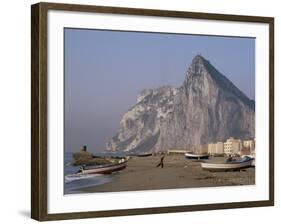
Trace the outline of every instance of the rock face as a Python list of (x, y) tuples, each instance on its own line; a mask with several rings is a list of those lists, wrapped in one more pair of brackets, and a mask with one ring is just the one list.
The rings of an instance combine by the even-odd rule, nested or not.
[(151, 152), (164, 151), (170, 149), (195, 149), (204, 144), (219, 141), (224, 141), (231, 136), (243, 139), (255, 137), (255, 102), (251, 100), (243, 93), (229, 80), (217, 70), (205, 59), (200, 54), (194, 57), (189, 68), (182, 86), (177, 88), (166, 86), (156, 89), (145, 89), (138, 96), (136, 105), (123, 115), (117, 134), (106, 144), (107, 150), (116, 151)]

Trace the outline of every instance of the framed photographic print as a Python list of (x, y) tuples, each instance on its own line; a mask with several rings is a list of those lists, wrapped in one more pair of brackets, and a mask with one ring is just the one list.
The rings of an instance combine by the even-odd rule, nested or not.
[(32, 218), (42, 221), (49, 220), (130, 215), (265, 206), (272, 206), (274, 202), (274, 18), (264, 17), (126, 8), (48, 3), (32, 4), (32, 67), (32, 150)]

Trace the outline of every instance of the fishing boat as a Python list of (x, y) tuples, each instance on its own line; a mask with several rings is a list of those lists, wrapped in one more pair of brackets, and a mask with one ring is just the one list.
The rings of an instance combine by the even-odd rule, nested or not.
[(191, 160), (197, 160), (208, 159), (209, 157), (209, 155), (207, 154), (198, 154), (187, 152), (189, 153), (185, 153), (185, 158)]
[(146, 153), (142, 154), (137, 154), (137, 157), (147, 157), (152, 156), (152, 153)]
[(119, 171), (125, 169), (127, 165), (128, 160), (127, 158), (123, 158), (116, 162), (111, 164), (91, 166), (82, 166), (79, 171), (80, 174), (110, 174), (113, 172)]
[(205, 170), (214, 171), (231, 171), (238, 170), (250, 167), (252, 166), (253, 158), (247, 157), (245, 157), (239, 160), (227, 161), (223, 163), (214, 163), (205, 161), (201, 163), (201, 167)]
[(255, 158), (253, 158), (251, 166), (252, 165), (254, 168), (255, 166)]
[(252, 158), (252, 166), (255, 166), (255, 155), (244, 155), (240, 157), (244, 158), (247, 157)]

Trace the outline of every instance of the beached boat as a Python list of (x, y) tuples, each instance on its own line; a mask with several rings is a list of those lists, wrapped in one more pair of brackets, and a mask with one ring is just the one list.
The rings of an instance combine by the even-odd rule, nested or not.
[(205, 161), (201, 163), (201, 167), (205, 170), (214, 171), (228, 171), (238, 170), (250, 167), (252, 166), (253, 158), (247, 157), (245, 157), (239, 160), (229, 161), (227, 161), (223, 163), (214, 163)]
[(247, 157), (252, 158), (252, 166), (255, 166), (255, 155), (244, 155), (240, 157), (244, 158)]
[(186, 159), (197, 160), (208, 159), (209, 157), (209, 155), (207, 154), (199, 154), (189, 153), (185, 153), (185, 157)]
[(119, 171), (125, 169), (127, 165), (128, 159), (122, 158), (124, 159), (120, 159), (118, 162), (110, 164), (103, 165), (91, 166), (82, 166), (79, 171), (79, 173), (84, 174), (110, 174), (113, 172)]
[(253, 158), (251, 166), (252, 165), (254, 168), (255, 166), (255, 158)]
[(137, 154), (137, 157), (147, 157), (152, 156), (152, 153), (146, 153), (142, 154)]

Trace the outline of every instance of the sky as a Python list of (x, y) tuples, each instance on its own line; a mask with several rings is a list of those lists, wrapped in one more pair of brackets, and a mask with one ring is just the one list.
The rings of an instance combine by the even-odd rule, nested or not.
[(200, 54), (230, 80), (251, 99), (255, 99), (255, 38), (249, 38), (172, 34), (135, 32), (77, 29), (65, 28), (64, 33), (64, 100), (65, 112), (64, 116), (65, 126), (64, 134), (65, 142), (65, 151), (69, 152), (78, 151), (82, 145), (87, 145), (90, 152), (104, 152), (106, 142), (117, 133), (118, 126), (123, 114), (136, 103), (137, 96), (144, 88), (156, 88), (163, 85), (180, 86), (183, 82), (189, 65), (195, 55)]

